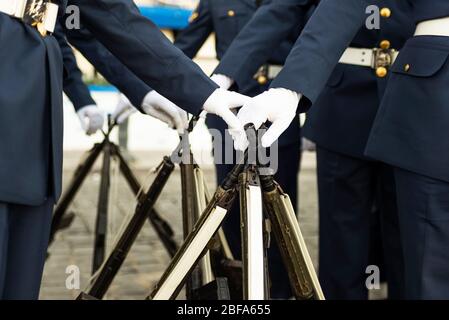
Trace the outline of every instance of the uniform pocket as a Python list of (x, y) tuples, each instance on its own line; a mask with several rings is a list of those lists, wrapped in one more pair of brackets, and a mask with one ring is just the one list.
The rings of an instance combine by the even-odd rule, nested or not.
[(448, 59), (449, 54), (449, 50), (429, 48), (409, 45), (411, 46), (406, 46), (399, 55), (396, 61), (393, 65), (391, 69), (394, 73), (423, 78), (435, 76), (445, 65)]

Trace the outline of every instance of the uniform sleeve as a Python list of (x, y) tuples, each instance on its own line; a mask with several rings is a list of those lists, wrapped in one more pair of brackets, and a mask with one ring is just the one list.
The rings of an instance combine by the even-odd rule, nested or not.
[(82, 79), (82, 74), (77, 65), (76, 59), (71, 47), (68, 44), (61, 26), (57, 24), (54, 35), (59, 44), (63, 58), (63, 63), (65, 72), (63, 80), (63, 89), (66, 94), (74, 106), (76, 112), (84, 106), (96, 104), (92, 97), (88, 88), (84, 83)]
[(190, 59), (194, 58), (205, 42), (213, 31), (213, 23), (209, 5), (209, 0), (200, 0), (199, 4), (197, 8), (192, 14), (189, 21), (189, 25), (183, 30), (179, 33), (175, 40), (175, 46), (182, 50)]
[[(302, 94), (310, 101), (304, 100), (306, 104), (314, 103), (322, 90), (343, 53), (363, 24), (367, 16), (365, 12), (368, 6), (380, 2), (375, 0), (322, 0), (311, 19), (310, 19), (287, 59), (283, 69), (276, 79), (271, 84), (271, 88), (286, 88)], [(306, 108), (309, 106), (301, 106)]]
[(81, 23), (114, 55), (134, 73), (148, 85), (179, 106), (192, 114), (199, 114), (206, 100), (218, 87), (201, 69), (170, 42), (152, 22), (142, 16), (134, 3), (130, 0), (70, 0), (69, 3), (76, 5), (80, 8), (81, 16)]
[(273, 48), (279, 48), (282, 42), (289, 37), (294, 30), (303, 24), (310, 5), (317, 1), (305, 0), (273, 0), (273, 1), (259, 8), (251, 19), (245, 26), (230, 46), (214, 73), (223, 74), (233, 79), (239, 87), (245, 84), (248, 78), (255, 74), (260, 66), (267, 62), (273, 54)]
[(136, 108), (140, 108), (145, 95), (152, 90), (148, 86), (133, 73), (119, 60), (113, 55), (87, 30), (84, 28), (79, 29), (66, 29), (65, 32), (70, 43), (104, 76), (107, 81), (119, 89), (131, 102)]

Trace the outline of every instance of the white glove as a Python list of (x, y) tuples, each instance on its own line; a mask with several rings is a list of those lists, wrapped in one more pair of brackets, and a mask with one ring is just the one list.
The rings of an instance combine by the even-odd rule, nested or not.
[[(297, 108), (302, 95), (290, 90), (281, 88), (274, 89), (271, 89), (255, 97), (245, 104), (238, 114), (238, 117), (243, 125), (250, 123), (254, 124), (257, 129), (268, 120), (273, 123), (262, 138), (261, 141), (263, 147), (268, 147), (276, 141), (279, 137), (289, 126), (292, 121), (295, 117)], [(239, 146), (235, 145), (236, 150), (245, 150), (239, 148)]]
[(239, 107), (250, 101), (252, 99), (248, 97), (235, 92), (228, 91), (221, 88), (214, 91), (204, 104), (203, 109), (207, 112), (219, 116), (227, 123), (229, 131), (234, 141), (235, 146), (237, 146), (241, 149), (245, 149), (247, 146), (247, 140), (243, 125), (231, 110), (231, 109)]
[(142, 104), (142, 108), (145, 113), (154, 117), (166, 123), (170, 127), (176, 129), (181, 135), (188, 126), (188, 117), (187, 112), (180, 108), (169, 100), (153, 90), (146, 95), (144, 99)]
[(104, 123), (104, 116), (103, 114), (96, 105), (89, 105), (84, 107), (77, 111), (78, 116), (81, 124), (82, 129), (86, 132), (87, 135), (92, 135), (98, 130), (102, 128)]
[(119, 100), (115, 109), (111, 116), (115, 123), (120, 124), (122, 123), (134, 113), (138, 111), (131, 103), (128, 98), (124, 95), (120, 94)]
[(211, 76), (211, 80), (215, 82), (220, 88), (227, 90), (233, 85), (234, 81), (230, 78), (224, 75), (220, 74), (215, 74)]
[[(153, 90), (151, 91), (145, 96), (141, 106), (143, 111), (147, 114), (156, 118), (166, 123), (169, 127), (177, 129), (180, 134), (188, 127), (188, 117), (186, 112), (178, 107), (170, 101)], [(138, 111), (125, 96), (121, 95), (120, 99), (112, 117), (117, 124), (123, 123), (129, 116)]]

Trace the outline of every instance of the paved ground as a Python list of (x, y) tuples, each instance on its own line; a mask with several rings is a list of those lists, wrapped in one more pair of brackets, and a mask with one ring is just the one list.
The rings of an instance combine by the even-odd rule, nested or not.
[[(89, 177), (70, 209), (76, 214), (76, 218), (72, 226), (58, 234), (56, 239), (50, 250), (50, 255), (46, 265), (41, 293), (41, 299), (74, 299), (80, 291), (66, 289), (66, 268), (71, 265), (75, 265), (80, 269), (81, 289), (87, 286), (91, 270), (91, 261), (93, 241), (93, 233), (100, 176), (97, 169)], [(142, 299), (154, 285), (169, 262), (168, 256), (151, 226), (147, 224), (139, 237), (120, 272), (108, 293), (106, 299)], [(302, 172), (299, 178), (301, 187), (300, 193), (301, 203), (300, 219), (303, 232), (311, 254), (315, 262), (317, 254), (317, 210), (314, 154), (306, 154)], [(113, 171), (113, 181), (111, 191), (111, 201), (109, 225), (109, 245), (113, 240), (113, 235), (116, 234), (125, 216), (133, 212), (135, 200), (123, 179), (118, 175), (115, 167)], [(176, 233), (176, 239), (180, 242), (182, 234), (181, 230), (180, 199), (181, 188), (180, 183), (179, 171), (175, 171), (157, 205), (157, 209), (172, 225)], [(135, 165), (135, 171), (141, 181), (151, 182), (152, 176), (147, 173), (162, 157), (163, 153), (152, 152), (151, 156), (137, 155), (137, 161)], [(79, 155), (75, 153), (67, 155), (65, 166), (64, 179), (65, 185), (69, 182)], [(211, 190), (215, 182), (213, 170), (209, 168), (204, 171)]]

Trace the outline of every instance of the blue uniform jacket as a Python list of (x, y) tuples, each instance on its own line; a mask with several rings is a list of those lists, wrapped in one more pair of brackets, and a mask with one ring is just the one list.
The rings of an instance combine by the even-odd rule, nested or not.
[(57, 24), (54, 35), (58, 42), (60, 47), (63, 58), (64, 72), (63, 85), (64, 91), (72, 103), (76, 111), (80, 110), (83, 107), (96, 104), (91, 95), (88, 88), (84, 83), (82, 79), (82, 74), (78, 67), (77, 62), (71, 47), (68, 44), (62, 28), (60, 24)]
[[(331, 75), (315, 104), (307, 114), (307, 118), (304, 130), (304, 135), (324, 148), (358, 158), (365, 158), (364, 153), (370, 132), (382, 98), (388, 77), (380, 78), (376, 76), (375, 70), (366, 67), (338, 64)], [(349, 46), (359, 48), (379, 48), (382, 42), (388, 41), (392, 49), (401, 50), (408, 38), (412, 36), (415, 29), (415, 23), (413, 19), (411, 4), (407, 1), (385, 0), (378, 3), (379, 8), (389, 8), (391, 13), (391, 17), (380, 17), (380, 30), (370, 30), (365, 27), (361, 27)]]
[[(421, 36), (411, 38), (405, 45), (393, 67), (379, 111), (376, 117), (366, 150), (366, 155), (401, 168), (439, 179), (449, 181), (449, 141), (446, 133), (449, 116), (447, 105), (449, 98), (447, 87), (449, 76), (448, 58), (449, 54), (449, 41), (447, 37)], [(284, 87), (304, 94), (306, 98), (303, 102), (316, 102), (344, 50), (352, 40), (367, 18), (365, 12), (367, 5), (380, 4), (380, 1), (371, 1), (349, 0), (345, 1), (323, 0), (287, 59), (286, 66), (277, 79), (272, 83), (271, 87)], [(426, 20), (449, 16), (449, 2), (442, 0), (429, 1), (421, 0), (408, 1), (411, 6), (415, 23)]]
[[(327, 149), (357, 157), (363, 158), (368, 138), (380, 101), (387, 80), (377, 78), (374, 71), (369, 68), (339, 64), (333, 71), (316, 102), (316, 107), (309, 111), (304, 131), (304, 135)], [(215, 72), (227, 75), (239, 82), (245, 75), (253, 72), (257, 64), (268, 57), (271, 47), (283, 39), (291, 29), (296, 28), (303, 24), (309, 6), (319, 3), (319, 1), (289, 0), (275, 0), (270, 4), (260, 10), (233, 43), (228, 52), (224, 57)], [(391, 48), (400, 49), (408, 38), (414, 33), (414, 22), (411, 15), (412, 11), (410, 3), (406, 1), (382, 0), (376, 4), (381, 8), (389, 8), (392, 13), (391, 17), (381, 20), (381, 30), (369, 30), (365, 28), (359, 28), (358, 32), (352, 40), (350, 46), (361, 48), (372, 48), (380, 46), (380, 42), (387, 40), (391, 43)], [(296, 81), (297, 76), (291, 76), (291, 81)]]
[(308, 17), (307, 14), (311, 7), (318, 2), (315, 0), (299, 0), (295, 1), (291, 0), (273, 0), (260, 8), (252, 17), (251, 21), (247, 23), (229, 47), (214, 73), (227, 75), (233, 79), (239, 88), (245, 85), (247, 80), (255, 74), (260, 66), (270, 60), (276, 50), (275, 48), (279, 48), (284, 41), (293, 35), (298, 36), (301, 29)]
[(140, 110), (145, 95), (152, 89), (147, 85), (133, 73), (107, 49), (85, 28), (81, 26), (81, 29), (65, 29), (65, 33), (71, 45), (72, 45), (104, 76), (107, 81), (119, 89), (131, 102), (135, 106)]
[(62, 112), (62, 78), (63, 72), (61, 51), (55, 38), (51, 36), (42, 38), (37, 30), (0, 12), (0, 58), (2, 66), (0, 72), (0, 140), (0, 202), (37, 206), (42, 205), (51, 194), (58, 194), (60, 190), (62, 167), (62, 127), (63, 123)]

